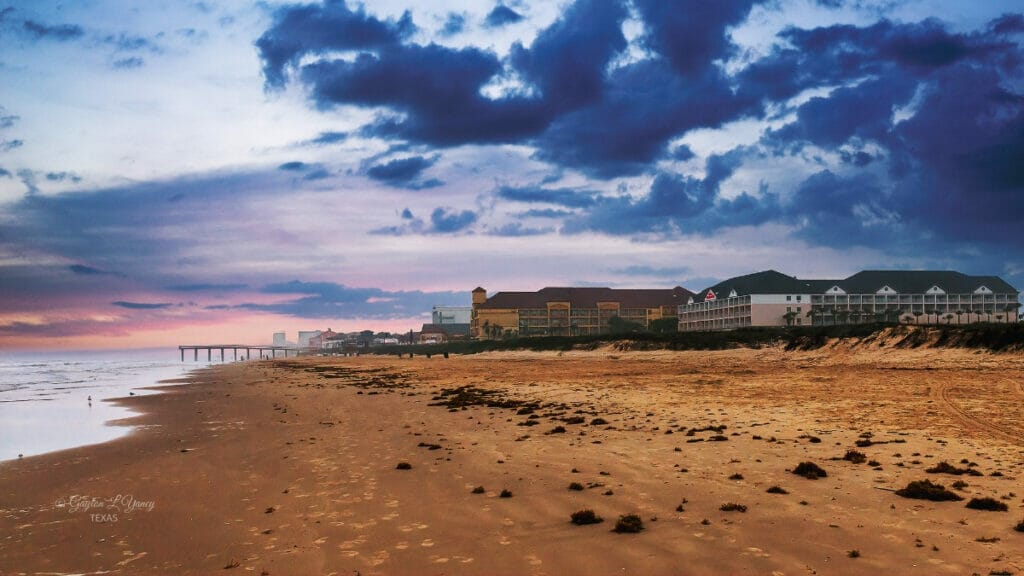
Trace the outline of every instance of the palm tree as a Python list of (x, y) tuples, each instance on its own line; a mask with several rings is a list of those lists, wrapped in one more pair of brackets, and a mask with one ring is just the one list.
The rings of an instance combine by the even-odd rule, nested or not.
[(962, 324), (962, 316), (967, 312), (962, 308), (955, 311), (958, 321), (958, 325)]
[(1016, 319), (1017, 311), (1021, 308), (1022, 304), (1019, 302), (1014, 302), (1006, 305), (1005, 310), (1007, 313), (1007, 322), (1010, 322), (1011, 315), (1012, 313)]
[(950, 324), (952, 319), (954, 318), (954, 314), (950, 313), (948, 313), (944, 316), (945, 320), (946, 318), (947, 324)]
[(813, 309), (808, 310), (806, 314), (806, 316), (811, 320), (811, 324), (813, 327), (815, 318), (819, 316), (820, 312), (816, 309), (812, 308)]
[(792, 326), (795, 318), (797, 316), (797, 312), (791, 311), (784, 313), (783, 318), (785, 321), (787, 326)]
[(916, 318), (915, 322), (916, 324), (920, 324), (920, 318), (924, 313), (923, 311), (919, 310), (912, 312), (912, 315)]
[(937, 310), (928, 308), (930, 309), (925, 309), (926, 321), (931, 324), (931, 317), (932, 315), (936, 315), (936, 323), (938, 322), (937, 317), (938, 313)]

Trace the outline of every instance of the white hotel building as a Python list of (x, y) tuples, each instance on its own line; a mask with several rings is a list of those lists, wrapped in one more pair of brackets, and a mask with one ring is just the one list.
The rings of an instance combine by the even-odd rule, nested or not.
[(950, 271), (863, 271), (843, 280), (802, 280), (770, 270), (726, 280), (700, 292), (679, 308), (679, 331), (725, 330), (749, 326), (815, 326), (883, 321), (925, 324), (956, 324), (976, 322), (1018, 322), (1019, 292), (1000, 278), (993, 276), (972, 276)]

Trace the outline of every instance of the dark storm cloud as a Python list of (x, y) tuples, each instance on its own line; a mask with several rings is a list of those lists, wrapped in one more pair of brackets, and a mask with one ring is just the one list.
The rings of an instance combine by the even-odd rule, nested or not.
[(24, 141), (20, 139), (13, 139), (11, 140), (0, 140), (0, 152), (8, 152), (15, 149), (22, 147), (24, 145)]
[(596, 193), (564, 188), (551, 189), (539, 187), (501, 187), (496, 192), (496, 196), (505, 200), (528, 203), (547, 203), (572, 208), (583, 208), (593, 206), (596, 202)]
[(603, 196), (598, 198), (595, 206), (581, 214), (567, 219), (563, 231), (569, 233), (597, 231), (613, 234), (630, 235), (647, 232), (654, 232), (667, 235), (686, 234), (709, 234), (722, 228), (760, 224), (780, 216), (781, 210), (776, 196), (762, 189), (757, 197), (745, 193), (731, 199), (720, 198), (719, 193), (721, 183), (730, 177), (741, 164), (747, 153), (745, 149), (739, 148), (722, 155), (712, 155), (706, 162), (704, 179), (670, 173), (661, 173), (656, 176), (646, 196), (635, 198), (628, 196)]
[[(287, 39), (288, 51), (273, 43), (258, 43), (268, 86), (282, 87), (290, 77), (305, 85), (320, 109), (349, 105), (375, 109), (378, 119), (361, 130), (363, 136), (430, 147), (488, 143), (526, 144), (557, 173), (572, 168), (599, 180), (646, 173), (655, 177), (645, 196), (581, 195), (570, 190), (535, 187), (498, 189), (498, 200), (550, 204), (574, 209), (561, 215), (563, 234), (588, 230), (614, 234), (712, 234), (724, 228), (781, 222), (811, 244), (835, 245), (840, 237), (853, 245), (900, 248), (919, 242), (940, 250), (960, 240), (1021, 248), (1024, 239), (1014, 230), (1024, 206), (1024, 98), (1019, 80), (1024, 74), (1020, 37), (1024, 24), (1021, 14), (1007, 14), (971, 31), (954, 31), (936, 19), (900, 23), (883, 19), (862, 26), (846, 24), (781, 30), (771, 51), (739, 66), (730, 75), (720, 63), (740, 55), (728, 32), (749, 16), (755, 0), (680, 3), (638, 0), (630, 4), (645, 26), (640, 41), (651, 57), (610, 66), (627, 49), (621, 26), (627, 15), (627, 3), (617, 0), (576, 0), (528, 45), (514, 45), (506, 58), (475, 46), (452, 48), (411, 42), (412, 17), (383, 21), (338, 2), (279, 8), (264, 38)], [(767, 109), (790, 120), (743, 150), (707, 158), (703, 177), (679, 175), (658, 165), (661, 160), (692, 161), (695, 151), (671, 142), (697, 128), (715, 128), (740, 119), (765, 119)], [(765, 153), (780, 159), (793, 156), (814, 167), (786, 191), (762, 182), (758, 189), (722, 196), (720, 185), (749, 160), (766, 161)], [(482, 87), (510, 76), (523, 84), (493, 99), (482, 95)], [(343, 47), (359, 53), (352, 58), (315, 60), (300, 66), (300, 58)], [(340, 19), (338, 27), (313, 26), (310, 39), (290, 27), (289, 22)], [(393, 233), (433, 233), (437, 226), (418, 220), (419, 228), (407, 222)], [(335, 31), (344, 27), (376, 29), (371, 41)], [(793, 106), (789, 99), (813, 88), (815, 95)], [(847, 5), (837, 0), (819, 0), (828, 9)]]
[(141, 68), (145, 63), (144, 59), (137, 57), (129, 57), (127, 58), (117, 59), (112, 64), (115, 69), (126, 70)]
[(567, 210), (549, 209), (532, 209), (513, 214), (513, 216), (520, 218), (544, 218), (559, 219), (567, 217), (573, 214), (573, 212)]
[(0, 129), (5, 129), (13, 127), (14, 125), (20, 118), (19, 116), (11, 114), (7, 114), (5, 109), (0, 105)]
[(733, 52), (733, 44), (726, 36), (725, 27), (743, 22), (756, 0), (717, 0), (713, 2), (688, 2), (683, 4), (661, 0), (635, 0), (635, 4), (649, 31), (645, 41), (649, 48), (664, 56), (679, 73), (686, 77), (698, 77), (706, 74), (715, 59), (727, 59)]
[(422, 172), (430, 167), (437, 161), (438, 157), (429, 158), (421, 156), (411, 156), (411, 157), (395, 159), (368, 167), (365, 171), (370, 178), (394, 185), (402, 185), (410, 183), (420, 176)]
[(328, 145), (343, 142), (348, 139), (349, 135), (348, 132), (328, 131), (326, 132), (322, 132), (316, 137), (306, 142), (306, 144), (315, 145)]
[(89, 266), (77, 264), (68, 265), (68, 270), (77, 275), (92, 276), (114, 275), (118, 275), (117, 273)]
[(478, 217), (477, 213), (469, 210), (460, 211), (448, 208), (438, 207), (432, 212), (430, 217), (433, 231), (440, 233), (453, 233), (462, 231), (466, 229), (477, 221)]
[(726, 79), (716, 70), (707, 70), (702, 77), (686, 80), (676, 74), (665, 61), (656, 59), (640, 62), (614, 71), (608, 79), (603, 98), (590, 106), (561, 115), (537, 140), (539, 157), (561, 166), (577, 168), (596, 178), (609, 178), (649, 171), (653, 161), (665, 154), (668, 140), (693, 128), (716, 127), (745, 113), (754, 111), (755, 99), (735, 94)]
[(495, 236), (516, 237), (536, 236), (555, 232), (557, 230), (553, 227), (528, 227), (519, 222), (513, 222), (488, 230), (488, 234)]
[[(614, 54), (626, 46), (620, 27), (626, 12), (620, 2), (612, 0), (582, 0), (568, 9), (562, 18), (540, 33), (530, 48), (516, 46), (510, 58), (531, 84), (536, 85), (543, 96), (509, 96), (491, 100), (481, 94), (482, 87), (504, 71), (503, 62), (492, 52), (472, 47), (459, 48), (405, 43), (406, 30), (412, 28), (411, 18), (385, 23), (358, 12), (352, 12), (341, 2), (303, 7), (283, 7), (275, 13), (275, 24), (258, 42), (268, 87), (280, 87), (286, 82), (286, 70), (295, 67), (301, 55), (321, 53), (327, 46), (361, 51), (355, 60), (322, 60), (300, 67), (299, 78), (309, 86), (316, 105), (325, 108), (342, 104), (370, 107), (387, 107), (401, 116), (384, 118), (363, 130), (366, 135), (388, 138), (403, 138), (441, 146), (451, 146), (469, 143), (516, 142), (539, 134), (559, 111), (594, 101), (599, 95), (604, 68)], [(372, 20), (381, 32), (375, 42), (355, 43), (341, 30)], [(295, 21), (318, 21), (330, 17), (339, 20), (337, 27), (310, 26), (313, 38), (290, 24)]]
[(261, 291), (268, 294), (299, 295), (296, 299), (276, 304), (242, 304), (239, 308), (269, 312), (307, 318), (372, 318), (377, 319), (400, 318), (421, 315), (435, 305), (468, 305), (468, 293), (454, 292), (389, 291), (376, 288), (355, 288), (328, 282), (304, 282), (296, 281), (266, 285)]
[(444, 24), (439, 32), (441, 36), (448, 37), (455, 35), (463, 31), (466, 25), (466, 18), (464, 14), (456, 13), (448, 13)]
[(66, 182), (77, 183), (81, 182), (82, 178), (73, 172), (61, 171), (59, 172), (47, 172), (45, 175), (46, 180), (52, 182)]
[(156, 310), (169, 308), (175, 305), (171, 303), (145, 303), (122, 301), (116, 301), (111, 303), (112, 305), (133, 310)]
[(202, 283), (198, 284), (173, 285), (165, 287), (166, 290), (178, 292), (233, 292), (246, 290), (250, 287), (246, 284), (225, 284)]
[(287, 67), (296, 64), (301, 56), (308, 53), (320, 53), (331, 50), (349, 50), (382, 49), (396, 45), (415, 30), (410, 13), (406, 12), (399, 21), (383, 20), (367, 15), (361, 6), (352, 11), (343, 0), (333, 0), (320, 5), (288, 5), (276, 9), (273, 14), (274, 25), (255, 42), (264, 63), (264, 74), (270, 86), (282, 86), (285, 82), (284, 72)]
[(654, 267), (642, 265), (633, 265), (622, 268), (612, 270), (613, 273), (627, 276), (643, 276), (667, 278), (679, 278), (691, 273), (690, 269), (684, 266), (674, 267)]
[(518, 22), (524, 19), (522, 15), (507, 6), (503, 4), (498, 4), (489, 12), (484, 21), (485, 26), (489, 28), (495, 28)]
[(144, 37), (121, 33), (121, 34), (103, 36), (99, 41), (114, 48), (119, 51), (137, 51), (147, 49), (154, 51), (159, 51), (154, 43), (148, 39)]
[(25, 32), (32, 37), (36, 39), (51, 39), (59, 41), (66, 41), (78, 39), (84, 36), (84, 31), (81, 26), (73, 24), (69, 24), (49, 25), (32, 20), (25, 20), (22, 24)]
[(40, 251), (68, 260), (85, 263), (92, 268), (117, 271), (133, 278), (147, 278), (164, 284), (169, 276), (181, 281), (176, 270), (183, 252), (201, 251), (209, 238), (223, 237), (225, 224), (231, 217), (211, 207), (241, 205), (258, 196), (276, 194), (288, 184), (288, 176), (274, 170), (261, 172), (207, 175), (203, 177), (190, 177), (118, 187), (54, 194), (30, 194), (6, 204), (0, 214), (0, 252), (15, 253), (27, 250)]

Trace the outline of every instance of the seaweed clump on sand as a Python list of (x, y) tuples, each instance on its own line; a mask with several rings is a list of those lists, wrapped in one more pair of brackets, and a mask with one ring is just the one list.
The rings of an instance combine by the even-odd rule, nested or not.
[(912, 481), (905, 487), (894, 492), (899, 496), (911, 499), (919, 499), (931, 501), (959, 501), (964, 499), (955, 493), (946, 489), (943, 485), (934, 483), (928, 480)]
[(821, 478), (827, 477), (826, 471), (816, 464), (810, 461), (801, 463), (793, 469), (793, 473), (808, 479), (814, 480)]

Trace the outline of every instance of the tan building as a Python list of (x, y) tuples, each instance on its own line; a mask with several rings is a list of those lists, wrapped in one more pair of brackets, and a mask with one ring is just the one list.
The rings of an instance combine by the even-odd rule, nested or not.
[(770, 270), (729, 279), (702, 291), (679, 309), (679, 331), (734, 329), (747, 326), (828, 325), (883, 321), (911, 323), (954, 324), (984, 321), (997, 322), (1018, 322), (1019, 292), (1000, 278), (993, 276), (973, 276), (951, 271), (863, 271), (843, 280), (802, 280)]
[(651, 323), (662, 318), (675, 318), (679, 307), (694, 295), (691, 291), (678, 286), (671, 289), (615, 289), (600, 287), (548, 287), (536, 292), (499, 292), (488, 298), (486, 290), (477, 287), (472, 293), (471, 336), (478, 338), (494, 338), (506, 335), (539, 336), (552, 335), (586, 335), (607, 333), (613, 317), (639, 325), (646, 329), (651, 327)]

